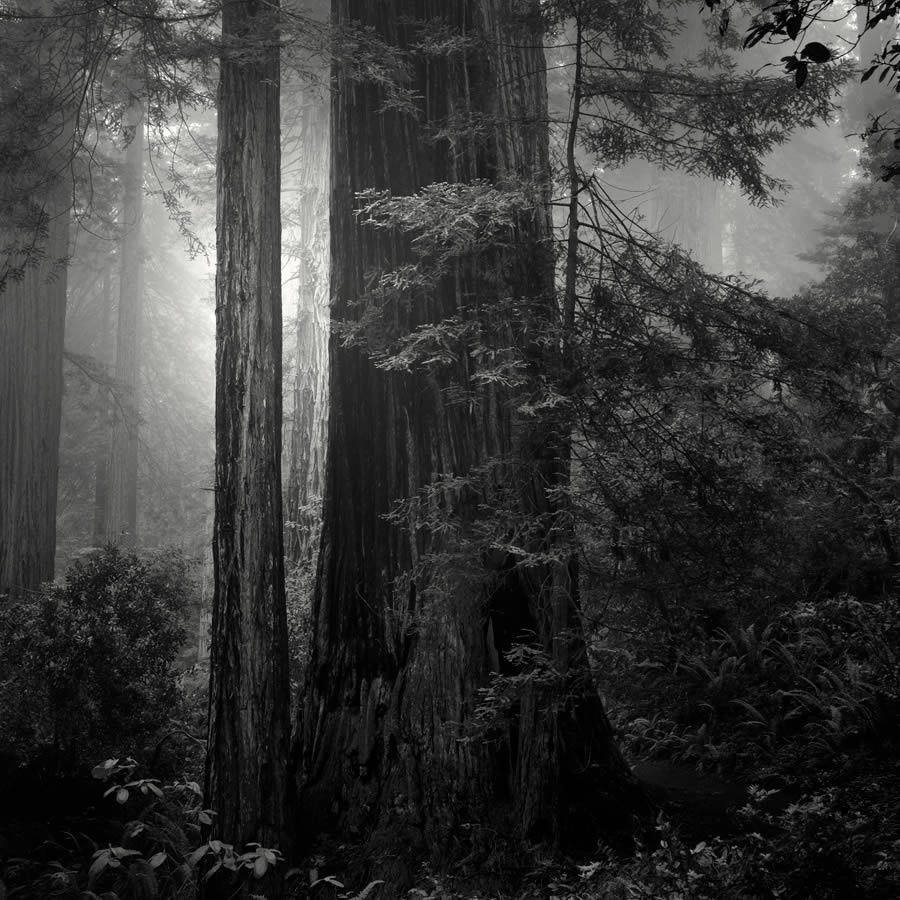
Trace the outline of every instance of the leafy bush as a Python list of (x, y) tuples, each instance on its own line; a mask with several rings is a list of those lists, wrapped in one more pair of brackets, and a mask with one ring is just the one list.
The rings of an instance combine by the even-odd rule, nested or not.
[(633, 858), (624, 863), (608, 855), (590, 864), (579, 866), (580, 896), (588, 900), (705, 900), (716, 900), (726, 897), (744, 900), (765, 896), (756, 892), (747, 875), (748, 863), (744, 849), (716, 839), (691, 846), (682, 839), (667, 820), (660, 818), (657, 825), (656, 847), (639, 846)]
[(645, 659), (637, 665), (630, 654), (631, 683), (636, 693), (643, 692), (643, 703), (612, 711), (629, 747), (638, 756), (665, 756), (718, 767), (754, 768), (765, 758), (788, 766), (810, 759), (830, 759), (851, 741), (889, 732), (895, 724), (900, 688), (900, 606), (894, 598), (866, 604), (846, 595), (815, 603), (799, 603), (762, 629), (749, 626), (721, 632), (679, 653), (674, 663)]
[(186, 599), (191, 589), (188, 560), (175, 551), (142, 558), (111, 546), (72, 564), (63, 584), (46, 585), (39, 595), (10, 602), (0, 623), (0, 719), (5, 723), (0, 740), (0, 753), (19, 763), (37, 762), (60, 773), (71, 772), (84, 760), (133, 750), (156, 730), (177, 703), (177, 689), (171, 666), (185, 638), (181, 622)]
[(311, 600), (315, 579), (315, 559), (303, 561), (297, 564), (286, 574), (286, 595), (290, 672), (293, 693), (296, 698), (304, 679), (308, 663), (311, 623)]
[(898, 824), (893, 802), (888, 796), (873, 805), (873, 797), (835, 789), (805, 796), (779, 813), (762, 811), (771, 792), (750, 788), (748, 803), (741, 812), (748, 830), (732, 838), (713, 837), (699, 842), (689, 841), (663, 816), (658, 817), (654, 834), (627, 860), (601, 849), (593, 861), (556, 877), (551, 893), (562, 900), (769, 900), (837, 900), (894, 898), (900, 890)]
[(197, 896), (198, 885), (215, 877), (226, 889), (224, 893), (237, 896), (241, 885), (260, 878), (282, 861), (280, 852), (252, 843), (242, 851), (221, 841), (208, 839), (215, 812), (202, 807), (202, 792), (197, 782), (186, 778), (165, 784), (155, 777), (139, 777), (135, 760), (111, 758), (93, 768), (93, 777), (103, 782), (107, 819), (102, 822), (105, 840), (98, 840), (97, 821), (84, 816), (80, 830), (67, 830), (60, 840), (47, 839), (29, 855), (12, 858), (0, 867), (0, 895), (26, 900), (57, 898), (107, 897), (122, 900), (183, 900)]

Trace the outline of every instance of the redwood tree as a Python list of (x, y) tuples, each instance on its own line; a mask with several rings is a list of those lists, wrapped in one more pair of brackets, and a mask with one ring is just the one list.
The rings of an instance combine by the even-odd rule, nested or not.
[(129, 130), (124, 162), (121, 222), (124, 232), (121, 244), (121, 253), (116, 341), (115, 376), (120, 393), (112, 410), (112, 430), (108, 461), (104, 482), (106, 508), (105, 521), (105, 542), (134, 547), (137, 542), (137, 505), (140, 351), (140, 337), (143, 308), (143, 159), (144, 151), (143, 128), (143, 103), (133, 96), (126, 111), (124, 122)]
[(0, 57), (0, 73), (11, 94), (5, 96), (0, 121), (3, 144), (0, 154), (0, 366), (0, 570), (0, 594), (34, 589), (54, 575), (56, 501), (62, 389), (63, 342), (66, 300), (66, 274), (72, 194), (73, 136), (80, 80), (78, 51), (83, 23), (80, 16), (61, 14), (45, 21), (40, 18), (46, 4), (39, 2), (20, 2), (23, 18), (4, 23)]
[(281, 482), (281, 378), (279, 40), (272, 4), (254, 0), (241, 0), (225, 5), (222, 15), (223, 48), (218, 93), (216, 436), (216, 482), (214, 536), (215, 589), (212, 628), (209, 735), (206, 772), (208, 804), (216, 810), (215, 836), (238, 845), (252, 841), (284, 849), (284, 809), (288, 794), (286, 768), (289, 739), (287, 645), (284, 588)]
[[(392, 4), (337, 0), (332, 19), (340, 27), (357, 22), (391, 48), (374, 67), (345, 60), (335, 63), (332, 115), (332, 317), (343, 323), (331, 341), (330, 408), (323, 529), (313, 610), (314, 641), (301, 722), (301, 801), (306, 824), (332, 824), (370, 837), (368, 860), (394, 883), (404, 876), (389, 869), (396, 845), (458, 854), (526, 839), (569, 843), (623, 832), (635, 798), (633, 779), (617, 751), (587, 664), (565, 548), (556, 546), (564, 530), (556, 494), (564, 476), (560, 459), (564, 441), (537, 416), (524, 415), (536, 372), (557, 362), (553, 345), (538, 336), (557, 325), (548, 205), (548, 158), (545, 67), (536, 5), (502, 0), (402, 0)], [(437, 227), (378, 227), (357, 214), (358, 194), (369, 189), (418, 196), (420, 211), (432, 195)], [(408, 93), (397, 94), (383, 72), (392, 65), (405, 75)], [(454, 246), (453, 223), (471, 230), (471, 239)], [(436, 52), (435, 32), (447, 40)]]
[[(329, 267), (329, 97), (327, 87), (329, 66), (316, 54), (302, 53), (302, 64), (310, 71), (295, 90), (294, 109), (286, 112), (285, 119), (292, 123), (297, 149), (292, 180), (296, 193), (295, 226), (298, 245), (298, 285), (294, 366), (291, 379), (286, 495), (286, 556), (291, 563), (308, 562), (315, 550), (324, 478), (324, 454), (327, 419), (327, 374)], [(327, 4), (320, 1), (312, 10), (318, 20), (327, 19)]]

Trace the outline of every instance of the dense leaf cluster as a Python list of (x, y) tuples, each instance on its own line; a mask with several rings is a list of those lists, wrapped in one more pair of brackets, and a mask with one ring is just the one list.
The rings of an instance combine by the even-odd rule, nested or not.
[(185, 605), (192, 590), (189, 561), (175, 552), (144, 558), (111, 548), (93, 553), (72, 565), (63, 584), (47, 586), (39, 596), (7, 602), (0, 631), (0, 710), (3, 719), (2, 752), (11, 766), (31, 763), (54, 773), (72, 774), (94, 757), (137, 749), (167, 721), (179, 703), (172, 665), (186, 636), (181, 625)]

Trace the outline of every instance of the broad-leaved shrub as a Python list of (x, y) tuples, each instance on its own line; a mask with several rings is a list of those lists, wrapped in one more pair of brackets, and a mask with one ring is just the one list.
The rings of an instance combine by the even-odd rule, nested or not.
[(92, 758), (134, 751), (164, 723), (179, 699), (172, 665), (186, 637), (181, 620), (191, 586), (189, 560), (173, 550), (145, 557), (111, 547), (77, 560), (70, 568), (63, 583), (46, 585), (39, 594), (5, 602), (0, 621), (0, 721), (0, 753), (13, 763), (39, 763), (63, 775)]

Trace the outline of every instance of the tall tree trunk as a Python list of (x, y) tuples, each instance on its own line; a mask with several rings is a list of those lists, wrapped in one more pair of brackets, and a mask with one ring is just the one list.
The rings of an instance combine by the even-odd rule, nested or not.
[(310, 559), (316, 544), (324, 483), (324, 458), (327, 423), (328, 335), (329, 321), (329, 114), (330, 98), (323, 88), (313, 85), (304, 89), (298, 124), (298, 144), (300, 157), (298, 217), (299, 259), (295, 370), (293, 377), (288, 470), (286, 556), (294, 563)]
[[(47, 238), (43, 243), (44, 259), (39, 265), (28, 266), (20, 279), (9, 280), (0, 298), (0, 407), (4, 411), (0, 425), (0, 595), (36, 589), (41, 582), (53, 579), (56, 536), (56, 509), (62, 389), (62, 372), (66, 293), (65, 271), (58, 263), (67, 257), (71, 184), (61, 175), (42, 197), (33, 197), (46, 218)], [(10, 236), (1, 232), (4, 245)]]
[[(56, 536), (56, 514), (68, 252), (72, 185), (71, 169), (75, 109), (73, 102), (78, 83), (73, 52), (76, 42), (60, 47), (55, 37), (44, 36), (40, 18), (18, 20), (4, 25), (2, 70), (5, 83), (21, 94), (5, 104), (0, 124), (6, 146), (0, 164), (0, 243), (6, 255), (0, 262), (0, 424), (0, 594), (30, 591), (53, 577)], [(40, 3), (21, 2), (22, 11), (37, 17), (43, 9)], [(77, 35), (78, 20), (54, 26)]]
[[(214, 574), (208, 750), (206, 764), (206, 800), (216, 811), (215, 836), (239, 846), (252, 841), (285, 850), (287, 787), (286, 772), (290, 729), (283, 549), (281, 477), (282, 378), (280, 210), (279, 38), (273, 5), (259, 0), (240, 0), (223, 7), (223, 51), (218, 92), (216, 423), (216, 483), (214, 533)], [(280, 882), (259, 885), (275, 897)]]
[[(95, 547), (103, 546), (108, 540), (107, 514), (108, 506), (108, 488), (109, 442), (106, 438), (111, 434), (112, 416), (111, 400), (108, 389), (102, 388), (104, 400), (98, 413), (99, 427), (102, 440), (96, 451), (94, 469), (94, 514), (92, 534), (92, 541)], [(107, 373), (111, 368), (111, 323), (112, 305), (111, 276), (108, 266), (103, 273), (101, 293), (101, 319), (100, 334), (95, 357)]]
[(137, 542), (137, 484), (138, 474), (141, 318), (143, 309), (143, 227), (142, 223), (143, 189), (143, 105), (136, 98), (130, 105), (123, 120), (125, 125), (133, 131), (125, 153), (121, 223), (124, 232), (121, 250), (115, 372), (117, 396), (113, 405), (111, 443), (106, 475), (106, 542), (134, 548)]
[[(369, 836), (368, 861), (398, 889), (406, 877), (396, 849), (458, 855), (524, 839), (569, 842), (624, 830), (634, 782), (616, 749), (587, 665), (577, 612), (570, 595), (567, 632), (559, 634), (552, 568), (510, 548), (479, 547), (425, 521), (437, 511), (464, 536), (486, 526), (481, 509), (507, 495), (531, 533), (528, 549), (552, 552), (553, 490), (560, 478), (559, 438), (517, 412), (528, 389), (481, 383), (473, 358), (485, 348), (463, 340), (451, 344), (453, 362), (401, 372), (379, 369), (366, 350), (334, 336), (330, 345), (330, 405), (324, 514), (313, 614), (314, 639), (301, 723), (301, 804), (313, 830), (328, 824)], [(373, 314), (378, 297), (370, 274), (413, 262), (408, 239), (394, 231), (361, 225), (354, 209), (357, 192), (373, 188), (408, 196), (429, 183), (483, 180), (534, 186), (530, 211), (520, 211), (502, 249), (486, 248), (404, 301), (382, 300), (380, 329), (401, 334), (450, 319), (479, 323), (479, 335), (498, 360), (516, 342), (531, 369), (550, 352), (497, 311), (505, 306), (532, 311), (531, 327), (553, 326), (557, 319), (546, 183), (549, 171), (544, 59), (535, 6), (525, 9), (509, 0), (405, 0), (391, 5), (335, 0), (332, 19), (339, 25), (358, 20), (393, 46), (411, 52), (409, 90), (418, 100), (412, 113), (387, 104), (383, 86), (337, 62), (332, 111), (332, 316), (355, 321)], [(415, 53), (416, 24), (440, 20), (470, 42), (446, 56)], [(472, 735), (482, 691), (498, 673), (512, 676), (499, 690), (510, 692), (489, 737)], [(541, 673), (506, 656), (523, 639), (548, 665)], [(421, 503), (412, 503), (404, 526), (386, 518), (398, 502), (425, 490)], [(464, 480), (442, 489), (440, 476)]]

